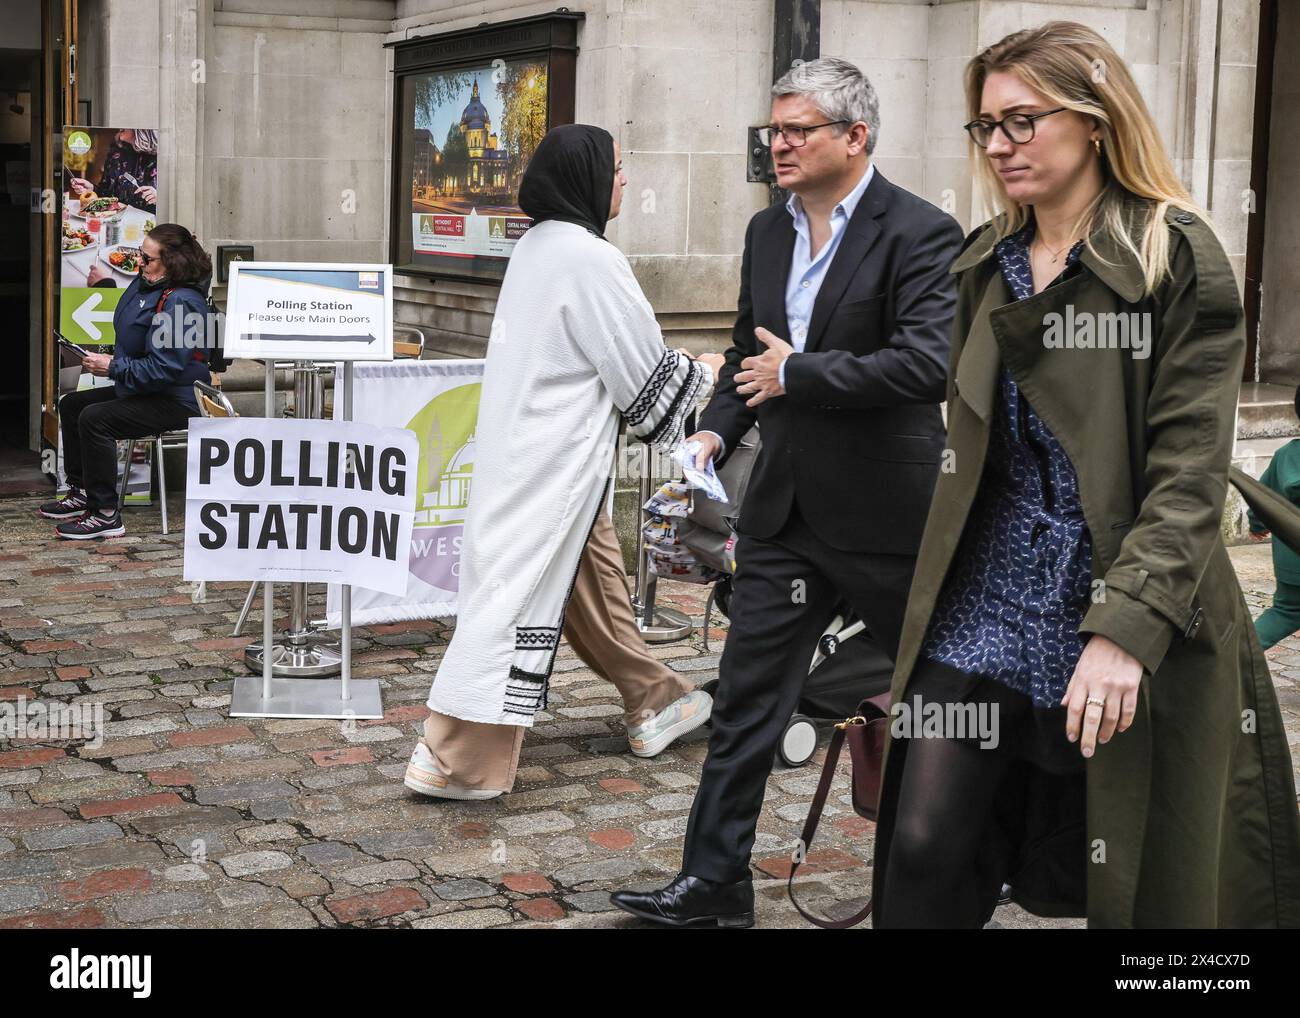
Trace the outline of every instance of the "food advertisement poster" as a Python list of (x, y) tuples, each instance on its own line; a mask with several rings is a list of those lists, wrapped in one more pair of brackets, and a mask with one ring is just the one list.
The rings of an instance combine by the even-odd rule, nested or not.
[(155, 129), (64, 126), (63, 135), (62, 195), (61, 199), (62, 245), (60, 280), (60, 334), (80, 346), (113, 343), (112, 317), (118, 300), (138, 271), (141, 240), (157, 221), (158, 133)]
[(483, 256), (506, 258), (531, 221), (517, 206), (518, 187), (526, 166), (547, 128), (547, 63), (539, 60), (496, 61), (478, 68), (443, 70), (419, 76), (414, 80), (412, 165), (411, 172), (411, 240), (413, 253), (468, 258)]

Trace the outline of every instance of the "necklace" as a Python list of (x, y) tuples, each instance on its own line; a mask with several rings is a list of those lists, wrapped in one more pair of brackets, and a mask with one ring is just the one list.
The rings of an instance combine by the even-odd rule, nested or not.
[(1074, 242), (1073, 237), (1062, 247), (1054, 253), (1042, 240), (1040, 236), (1036, 236), (1035, 239), (1046, 252), (1051, 256), (1050, 261), (1054, 264), (1058, 261), (1062, 253), (1071, 247)]

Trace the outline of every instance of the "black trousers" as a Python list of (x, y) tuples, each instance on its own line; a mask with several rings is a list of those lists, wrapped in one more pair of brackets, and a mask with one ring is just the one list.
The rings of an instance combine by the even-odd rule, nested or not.
[(167, 431), (186, 427), (194, 411), (188, 404), (168, 394), (153, 394), (118, 397), (111, 385), (67, 393), (59, 402), (65, 472), (68, 483), (86, 491), (89, 509), (111, 511), (118, 507), (116, 440), (146, 438)]
[(720, 681), (712, 712), (712, 731), (686, 834), (682, 873), (715, 881), (732, 882), (746, 878), (765, 787), (782, 733), (801, 696), (816, 639), (830, 621), (837, 603), (845, 599), (891, 658), (895, 657), (916, 557), (847, 552), (825, 545), (809, 528), (795, 506), (784, 528), (771, 539), (740, 536), (730, 609), (731, 624), (720, 665)]

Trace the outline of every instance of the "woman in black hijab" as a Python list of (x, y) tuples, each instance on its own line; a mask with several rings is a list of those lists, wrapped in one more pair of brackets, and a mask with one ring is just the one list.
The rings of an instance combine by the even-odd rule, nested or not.
[(461, 546), (456, 630), (430, 691), (428, 717), (405, 774), (405, 787), (435, 798), (489, 799), (512, 789), (525, 730), (544, 707), (560, 631), (592, 672), (615, 684), (622, 697), (631, 752), (650, 758), (709, 718), (711, 698), (647, 652), (632, 615), (620, 550), (605, 500), (621, 414), (629, 436), (670, 451), (680, 441), (684, 419), (721, 366), (721, 354), (698, 359), (666, 348), (651, 309), (622, 253), (604, 238), (605, 224), (620, 211), (624, 179), (617, 144), (608, 132), (585, 124), (551, 129), (534, 152), (520, 186), (519, 205), (534, 221), (513, 252), (498, 300), (487, 354), (475, 441), (474, 485)]
[(615, 184), (615, 176), (622, 177), (617, 144), (607, 130), (590, 125), (572, 124), (555, 127), (544, 136), (527, 167), (519, 191), (519, 207), (537, 223), (548, 220), (559, 220), (582, 226), (603, 239), (606, 222), (618, 214), (617, 200), (623, 188)]

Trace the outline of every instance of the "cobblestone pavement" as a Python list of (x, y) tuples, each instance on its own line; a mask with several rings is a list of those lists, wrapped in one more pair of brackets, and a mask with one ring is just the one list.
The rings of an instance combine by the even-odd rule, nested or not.
[[(448, 627), (431, 621), (367, 627), (355, 633), (354, 675), (381, 679), (386, 715), (348, 728), (336, 721), (231, 719), (226, 714), (246, 639), (229, 637), (246, 584), (207, 584), (206, 600), (197, 604), (182, 574), (180, 525), (161, 538), (157, 510), (128, 510), (126, 538), (91, 544), (54, 541), (51, 524), (35, 516), (36, 497), (0, 501), (0, 701), (102, 705), (107, 723), (104, 743), (28, 741), (0, 745), (0, 927), (338, 927), (632, 926), (636, 921), (609, 906), (609, 889), (658, 885), (674, 874), (707, 736), (703, 729), (649, 762), (628, 753), (617, 696), (564, 646), (557, 662), (548, 712), (528, 735), (514, 794), (485, 804), (431, 801), (405, 790), (400, 779), (424, 715), (427, 690), (448, 637)], [(799, 890), (804, 901), (833, 915), (857, 908), (868, 888), (873, 826), (852, 813), (842, 769)], [(777, 769), (769, 782), (755, 853), (759, 925), (808, 928), (786, 900), (784, 874), (819, 768)], [(1300, 642), (1290, 641), (1270, 653), (1296, 760), (1300, 757)], [(652, 651), (700, 684), (715, 676), (724, 628), (714, 628), (707, 652), (700, 637)], [(1266, 605), (1272, 579), (1266, 546), (1233, 550), (1253, 609)], [(660, 597), (702, 621), (705, 588), (664, 582)], [(1010, 906), (999, 910), (992, 925), (1007, 927), (1081, 927), (1082, 920), (1043, 920)], [(260, 597), (248, 630), (260, 635)]]

